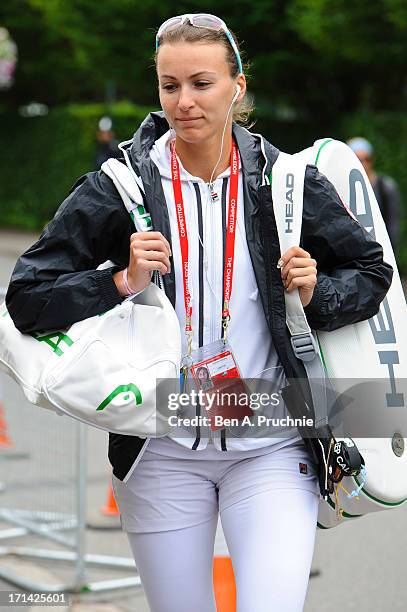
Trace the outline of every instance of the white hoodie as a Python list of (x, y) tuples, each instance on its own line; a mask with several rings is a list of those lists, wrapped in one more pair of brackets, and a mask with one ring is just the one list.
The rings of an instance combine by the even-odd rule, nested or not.
[[(193, 349), (210, 343), (221, 338), (221, 317), (223, 293), (223, 244), (224, 226), (228, 208), (230, 167), (218, 176), (214, 183), (214, 192), (218, 194), (218, 199), (213, 201), (207, 184), (201, 178), (193, 176), (186, 171), (178, 157), (189, 247), (189, 286), (192, 302)], [(243, 185), (241, 166), (239, 159), (239, 174), (235, 255), (228, 339), (243, 379), (260, 378), (264, 371), (276, 381), (279, 389), (285, 385), (284, 371), (273, 346), (261, 302), (246, 240), (244, 216)], [(171, 229), (173, 262), (175, 270), (176, 294), (175, 309), (183, 332), (185, 326), (185, 309), (181, 254), (170, 164), (172, 131), (169, 131), (156, 141), (150, 153), (150, 157), (159, 170), (169, 215)], [(228, 436), (227, 430), (222, 450), (246, 450), (263, 447), (282, 442), (282, 438), (270, 437), (265, 438)], [(209, 440), (213, 440), (215, 447), (221, 450), (220, 429), (212, 433), (209, 428), (201, 427), (197, 451), (205, 448)], [(288, 415), (282, 400), (279, 406), (258, 410), (268, 416), (279, 417)], [(191, 449), (196, 437), (169, 435), (180, 444)], [(186, 354), (186, 339), (183, 333), (182, 355)], [(203, 244), (200, 262), (200, 237)]]

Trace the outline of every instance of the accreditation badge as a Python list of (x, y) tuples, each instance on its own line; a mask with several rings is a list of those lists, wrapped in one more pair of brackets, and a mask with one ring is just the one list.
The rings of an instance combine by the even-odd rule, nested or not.
[(247, 416), (252, 416), (253, 412), (250, 406), (250, 398), (248, 389), (241, 377), (238, 366), (230, 345), (222, 340), (219, 340), (193, 351), (190, 356), (190, 362), (189, 371), (195, 387), (200, 394), (205, 412), (210, 421), (210, 426), (213, 431), (229, 426), (231, 418), (240, 420)]

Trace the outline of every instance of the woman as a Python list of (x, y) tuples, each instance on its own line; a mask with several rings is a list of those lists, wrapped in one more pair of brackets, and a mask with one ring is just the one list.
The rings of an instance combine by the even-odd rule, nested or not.
[[(253, 378), (266, 370), (280, 390), (287, 386), (286, 377), (304, 377), (304, 371), (294, 355), (285, 326), (284, 291), (298, 290), (312, 328), (329, 330), (373, 316), (391, 283), (391, 268), (383, 263), (381, 247), (349, 216), (329, 182), (309, 165), (305, 177), (302, 245), (280, 255), (267, 177), (279, 152), (265, 140), (234, 123), (246, 115), (246, 81), (236, 40), (222, 21), (213, 15), (191, 15), (169, 19), (158, 30), (156, 60), (160, 100), (163, 112), (149, 114), (127, 149), (133, 167), (142, 180), (155, 232), (135, 233), (111, 181), (101, 172), (88, 174), (79, 181), (38, 241), (17, 263), (7, 297), (8, 310), (22, 333), (56, 328), (112, 308), (125, 296), (142, 290), (149, 284), (152, 269), (162, 272), (165, 291), (175, 307), (183, 333), (183, 354), (188, 354), (188, 339), (194, 351), (210, 346), (227, 333), (230, 351), (243, 378)], [(109, 448), (116, 498), (152, 612), (215, 611), (212, 583), (212, 558), (218, 511), (234, 566), (238, 612), (302, 611), (313, 551), (319, 497), (327, 473), (320, 439), (303, 441), (300, 435), (273, 437), (268, 433), (246, 438), (228, 436), (226, 430), (198, 427), (192, 432), (178, 430), (163, 438), (146, 440), (128, 436), (110, 435)], [(234, 246), (224, 237), (230, 227), (232, 207), (236, 218)], [(232, 262), (232, 282), (225, 296), (225, 264)], [(107, 258), (116, 264), (112, 270), (95, 270)], [(270, 238), (267, 254), (263, 244)], [(179, 231), (183, 220), (186, 232)]]
[(202, 390), (207, 390), (213, 387), (213, 384), (210, 377), (208, 369), (206, 366), (202, 366), (197, 368), (196, 373), (199, 385)]

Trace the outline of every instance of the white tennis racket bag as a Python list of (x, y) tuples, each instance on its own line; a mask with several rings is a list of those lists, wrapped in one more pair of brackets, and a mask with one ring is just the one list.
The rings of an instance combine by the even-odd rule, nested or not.
[[(343, 401), (343, 410), (340, 416), (340, 424), (345, 436), (353, 439), (365, 461), (366, 481), (356, 496), (355, 494), (363, 482), (360, 477), (346, 477), (335, 487), (335, 491), (328, 501), (321, 500), (318, 518), (319, 527), (328, 528), (370, 512), (398, 507), (407, 500), (407, 326), (407, 308), (395, 259), (385, 225), (372, 188), (362, 165), (348, 146), (341, 142), (330, 139), (316, 141), (313, 146), (293, 156), (280, 154), (273, 168), (272, 179), (272, 192), (281, 252), (299, 243), (301, 232), (304, 176), (306, 164), (316, 165), (335, 187), (345, 207), (383, 247), (385, 261), (394, 267), (392, 286), (381, 305), (379, 313), (371, 319), (330, 332), (313, 331), (316, 353), (313, 362), (304, 362), (310, 380), (318, 371), (317, 363), (321, 364), (335, 391)], [(298, 293), (285, 293), (287, 322), (295, 352), (297, 340), (306, 337), (310, 332)], [(285, 233), (287, 173), (294, 175), (295, 186), (294, 197), (292, 233)], [(318, 420), (318, 406), (320, 390), (313, 389), (310, 385)]]

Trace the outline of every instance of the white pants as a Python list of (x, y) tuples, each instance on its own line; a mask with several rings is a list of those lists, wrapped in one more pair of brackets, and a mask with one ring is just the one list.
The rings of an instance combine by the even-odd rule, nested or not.
[[(303, 609), (313, 552), (319, 499), (315, 475), (303, 445), (297, 444), (256, 457), (220, 461), (200, 460), (190, 461), (150, 454), (142, 459), (130, 482), (125, 484), (113, 478), (114, 488), (119, 507), (125, 513), (121, 520), (128, 529), (128, 537), (145, 592), (152, 612), (215, 612), (212, 578), (213, 549), (219, 508), (224, 535), (231, 555), (237, 587), (237, 612), (299, 612)], [(150, 487), (143, 486), (143, 469), (147, 469), (148, 483), (157, 474), (156, 482)], [(307, 475), (300, 472), (298, 465), (307, 462)]]

